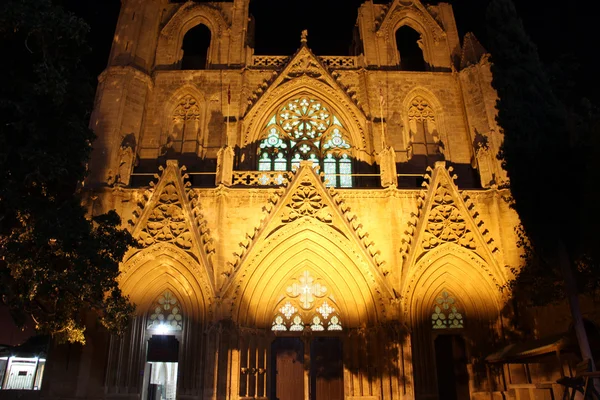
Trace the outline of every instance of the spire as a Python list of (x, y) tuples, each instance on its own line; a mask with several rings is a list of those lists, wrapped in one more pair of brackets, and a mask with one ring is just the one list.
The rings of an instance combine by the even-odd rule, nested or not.
[(308, 30), (307, 31), (306, 29), (301, 32), (301, 42), (300, 40), (301, 46), (307, 46), (307, 42)]
[(472, 32), (469, 32), (464, 35), (460, 67), (462, 69), (472, 65), (476, 64), (480, 61), (482, 56), (487, 53), (487, 52)]

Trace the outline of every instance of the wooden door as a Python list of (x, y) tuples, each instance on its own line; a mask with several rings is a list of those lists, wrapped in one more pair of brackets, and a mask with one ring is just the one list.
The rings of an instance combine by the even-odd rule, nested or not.
[(310, 351), (311, 355), (310, 359), (311, 385), (310, 395), (311, 400), (344, 400), (343, 369), (342, 344), (339, 338), (325, 337), (312, 339)]
[(298, 338), (278, 338), (273, 342), (272, 349), (272, 365), (274, 369), (272, 376), (273, 378), (271, 388), (271, 399), (276, 400), (304, 400), (304, 347), (302, 341)]

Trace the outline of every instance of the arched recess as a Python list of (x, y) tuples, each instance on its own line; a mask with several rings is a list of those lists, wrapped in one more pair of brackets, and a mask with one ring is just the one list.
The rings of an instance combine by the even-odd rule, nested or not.
[(428, 66), (424, 59), (423, 48), (422, 50), (423, 45), (420, 34), (409, 26), (404, 25), (396, 30), (395, 38), (400, 61), (399, 60), (400, 69), (403, 71), (415, 71), (422, 72), (428, 70)]
[(137, 314), (144, 315), (149, 311), (157, 297), (167, 290), (171, 290), (181, 304), (186, 313), (186, 317), (199, 323), (205, 321), (207, 312), (214, 296), (214, 291), (206, 269), (184, 251), (171, 244), (159, 244), (138, 252), (126, 261), (121, 270), (119, 281), (121, 289), (137, 307)]
[[(502, 278), (494, 275), (488, 267), (486, 262), (471, 252), (457, 245), (449, 243), (441, 246), (434, 251), (420, 258), (407, 274), (402, 292), (402, 302), (403, 314), (411, 329), (411, 339), (414, 357), (420, 360), (414, 367), (415, 390), (418, 396), (430, 396), (437, 395), (438, 382), (436, 373), (437, 355), (434, 346), (435, 338), (439, 335), (458, 335), (466, 344), (466, 358), (464, 362), (470, 364), (473, 358), (481, 357), (493, 350), (494, 344), (500, 333), (499, 318), (503, 303), (502, 295), (497, 285), (502, 283)], [(446, 291), (459, 305), (459, 309), (464, 327), (456, 329), (433, 329), (432, 315), (438, 299)], [(474, 374), (485, 380), (485, 372), (472, 367), (469, 378), (474, 379)]]
[(288, 100), (303, 95), (319, 99), (325, 104), (338, 116), (350, 135), (352, 146), (352, 156), (361, 161), (371, 162), (372, 144), (365, 134), (367, 130), (365, 125), (366, 117), (362, 111), (354, 104), (348, 100), (346, 94), (318, 80), (305, 76), (287, 82), (275, 88), (271, 89), (260, 98), (245, 115), (243, 121), (243, 130), (242, 147), (258, 142), (271, 115)]
[(430, 29), (422, 22), (416, 19), (412, 15), (408, 15), (404, 15), (399, 17), (395, 22), (390, 24), (386, 36), (388, 44), (388, 48), (391, 54), (391, 62), (396, 65), (401, 65), (401, 56), (398, 51), (398, 44), (396, 40), (396, 32), (402, 27), (406, 26), (412, 29), (420, 35), (419, 46), (422, 50), (425, 63), (431, 70), (435, 63), (435, 59), (432, 47), (435, 42), (435, 38)]
[(413, 103), (415, 100), (422, 99), (426, 102), (433, 112), (435, 120), (435, 132), (439, 142), (439, 150), (441, 154), (448, 155), (447, 149), (448, 139), (445, 113), (442, 104), (434, 94), (426, 88), (416, 87), (407, 94), (399, 105), (403, 121), (403, 137), (407, 150), (411, 146), (413, 139), (411, 130), (414, 129), (409, 112), (414, 106)]
[[(202, 156), (203, 149), (206, 147), (207, 136), (205, 133), (207, 106), (204, 96), (197, 88), (191, 85), (185, 85), (175, 91), (164, 105), (162, 109), (161, 121), (160, 154), (165, 154), (170, 148), (177, 153), (195, 153)], [(175, 148), (174, 143), (179, 134), (182, 140), (180, 152)]]
[(205, 25), (210, 30), (211, 36), (211, 43), (207, 57), (208, 59), (208, 65), (212, 63), (217, 64), (221, 62), (219, 55), (227, 53), (221, 47), (225, 45), (226, 41), (218, 39), (229, 29), (229, 24), (220, 12), (210, 6), (203, 4), (188, 2), (181, 7), (169, 21), (162, 30), (158, 42), (156, 57), (156, 64), (158, 67), (165, 66), (173, 66), (178, 64), (182, 57), (182, 50), (183, 39), (186, 33), (192, 28), (200, 24)]
[(279, 229), (250, 251), (226, 290), (227, 296), (233, 296), (232, 317), (239, 325), (270, 329), (273, 319), (290, 283), (307, 271), (326, 285), (336, 304), (345, 327), (351, 328), (380, 322), (384, 316), (383, 295), (385, 291), (376, 280), (373, 268), (353, 246), (343, 234), (327, 225), (307, 219), (301, 219)]
[(502, 296), (498, 286), (504, 283), (504, 277), (496, 276), (484, 260), (470, 251), (452, 243), (446, 243), (420, 258), (408, 271), (403, 280), (402, 288), (403, 308), (404, 315), (411, 324), (416, 324), (430, 317), (430, 309), (428, 308), (443, 289), (448, 290), (460, 297), (466, 313), (479, 319), (495, 318), (502, 307)]

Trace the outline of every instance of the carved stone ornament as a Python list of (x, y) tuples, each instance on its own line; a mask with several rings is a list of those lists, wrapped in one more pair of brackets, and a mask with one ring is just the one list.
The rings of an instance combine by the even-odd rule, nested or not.
[(199, 120), (200, 116), (200, 108), (197, 101), (194, 97), (190, 95), (185, 95), (180, 101), (178, 105), (175, 109), (173, 113), (173, 120), (176, 124), (184, 121), (195, 120)]
[(429, 250), (445, 242), (451, 242), (470, 249), (476, 249), (473, 233), (467, 227), (466, 222), (457, 206), (455, 205), (453, 197), (449, 189), (444, 185), (440, 185), (434, 194), (432, 207), (427, 220), (423, 240), (423, 248)]
[(206, 258), (207, 263), (211, 263), (215, 250), (215, 246), (202, 211), (198, 195), (190, 186), (190, 182), (184, 182), (188, 178), (187, 174), (183, 174), (185, 167), (179, 168), (176, 160), (168, 160), (166, 169), (161, 167), (162, 176), (155, 175), (159, 180), (157, 184), (150, 182), (151, 188), (145, 192), (136, 209), (130, 223), (133, 227), (133, 234), (143, 248), (162, 243), (172, 244), (188, 252), (195, 253), (199, 250)]
[(294, 78), (305, 74), (313, 78), (319, 78), (323, 73), (323, 68), (319, 64), (315, 57), (310, 54), (304, 54), (297, 59), (293, 61), (287, 74), (290, 77)]
[(427, 101), (422, 96), (416, 96), (412, 101), (408, 111), (408, 115), (409, 121), (415, 120), (420, 122), (426, 120), (431, 121), (435, 121), (435, 114), (433, 110)]
[(168, 183), (159, 197), (158, 203), (153, 209), (148, 219), (146, 227), (141, 231), (139, 241), (142, 246), (146, 247), (158, 242), (169, 242), (174, 244), (183, 249), (187, 250), (192, 247), (192, 236), (185, 218), (181, 202), (176, 188), (173, 183)]
[(291, 222), (303, 217), (312, 217), (317, 219), (322, 222), (328, 223), (332, 223), (332, 217), (327, 205), (323, 201), (322, 197), (318, 189), (314, 186), (313, 181), (305, 175), (302, 180), (291, 197), (291, 200), (285, 207), (284, 215), (282, 219), (283, 222)]

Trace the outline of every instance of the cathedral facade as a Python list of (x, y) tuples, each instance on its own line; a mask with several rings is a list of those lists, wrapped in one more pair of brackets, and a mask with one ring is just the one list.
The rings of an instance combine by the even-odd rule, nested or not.
[(424, 5), (418, 0), (396, 0), (384, 5), (367, 0), (359, 7), (351, 56), (314, 55), (308, 32), (299, 33), (298, 51), (292, 56), (254, 55), (249, 0), (226, 2), (173, 2), (166, 0), (124, 0), (107, 69), (101, 74), (90, 127), (97, 133), (85, 197), (92, 215), (115, 209), (140, 244), (123, 261), (119, 284), (136, 306), (136, 314), (125, 337), (112, 337), (88, 328), (88, 343), (77, 355), (73, 373), (53, 372), (49, 362), (47, 396), (123, 399), (466, 399), (487, 398), (499, 388), (498, 377), (486, 370), (482, 360), (502, 342), (506, 293), (501, 290), (520, 261), (515, 230), (519, 218), (509, 206), (505, 175), (496, 157), (502, 137), (495, 120), (496, 93), (492, 87), (489, 57), (471, 33), (460, 40), (450, 4)]

